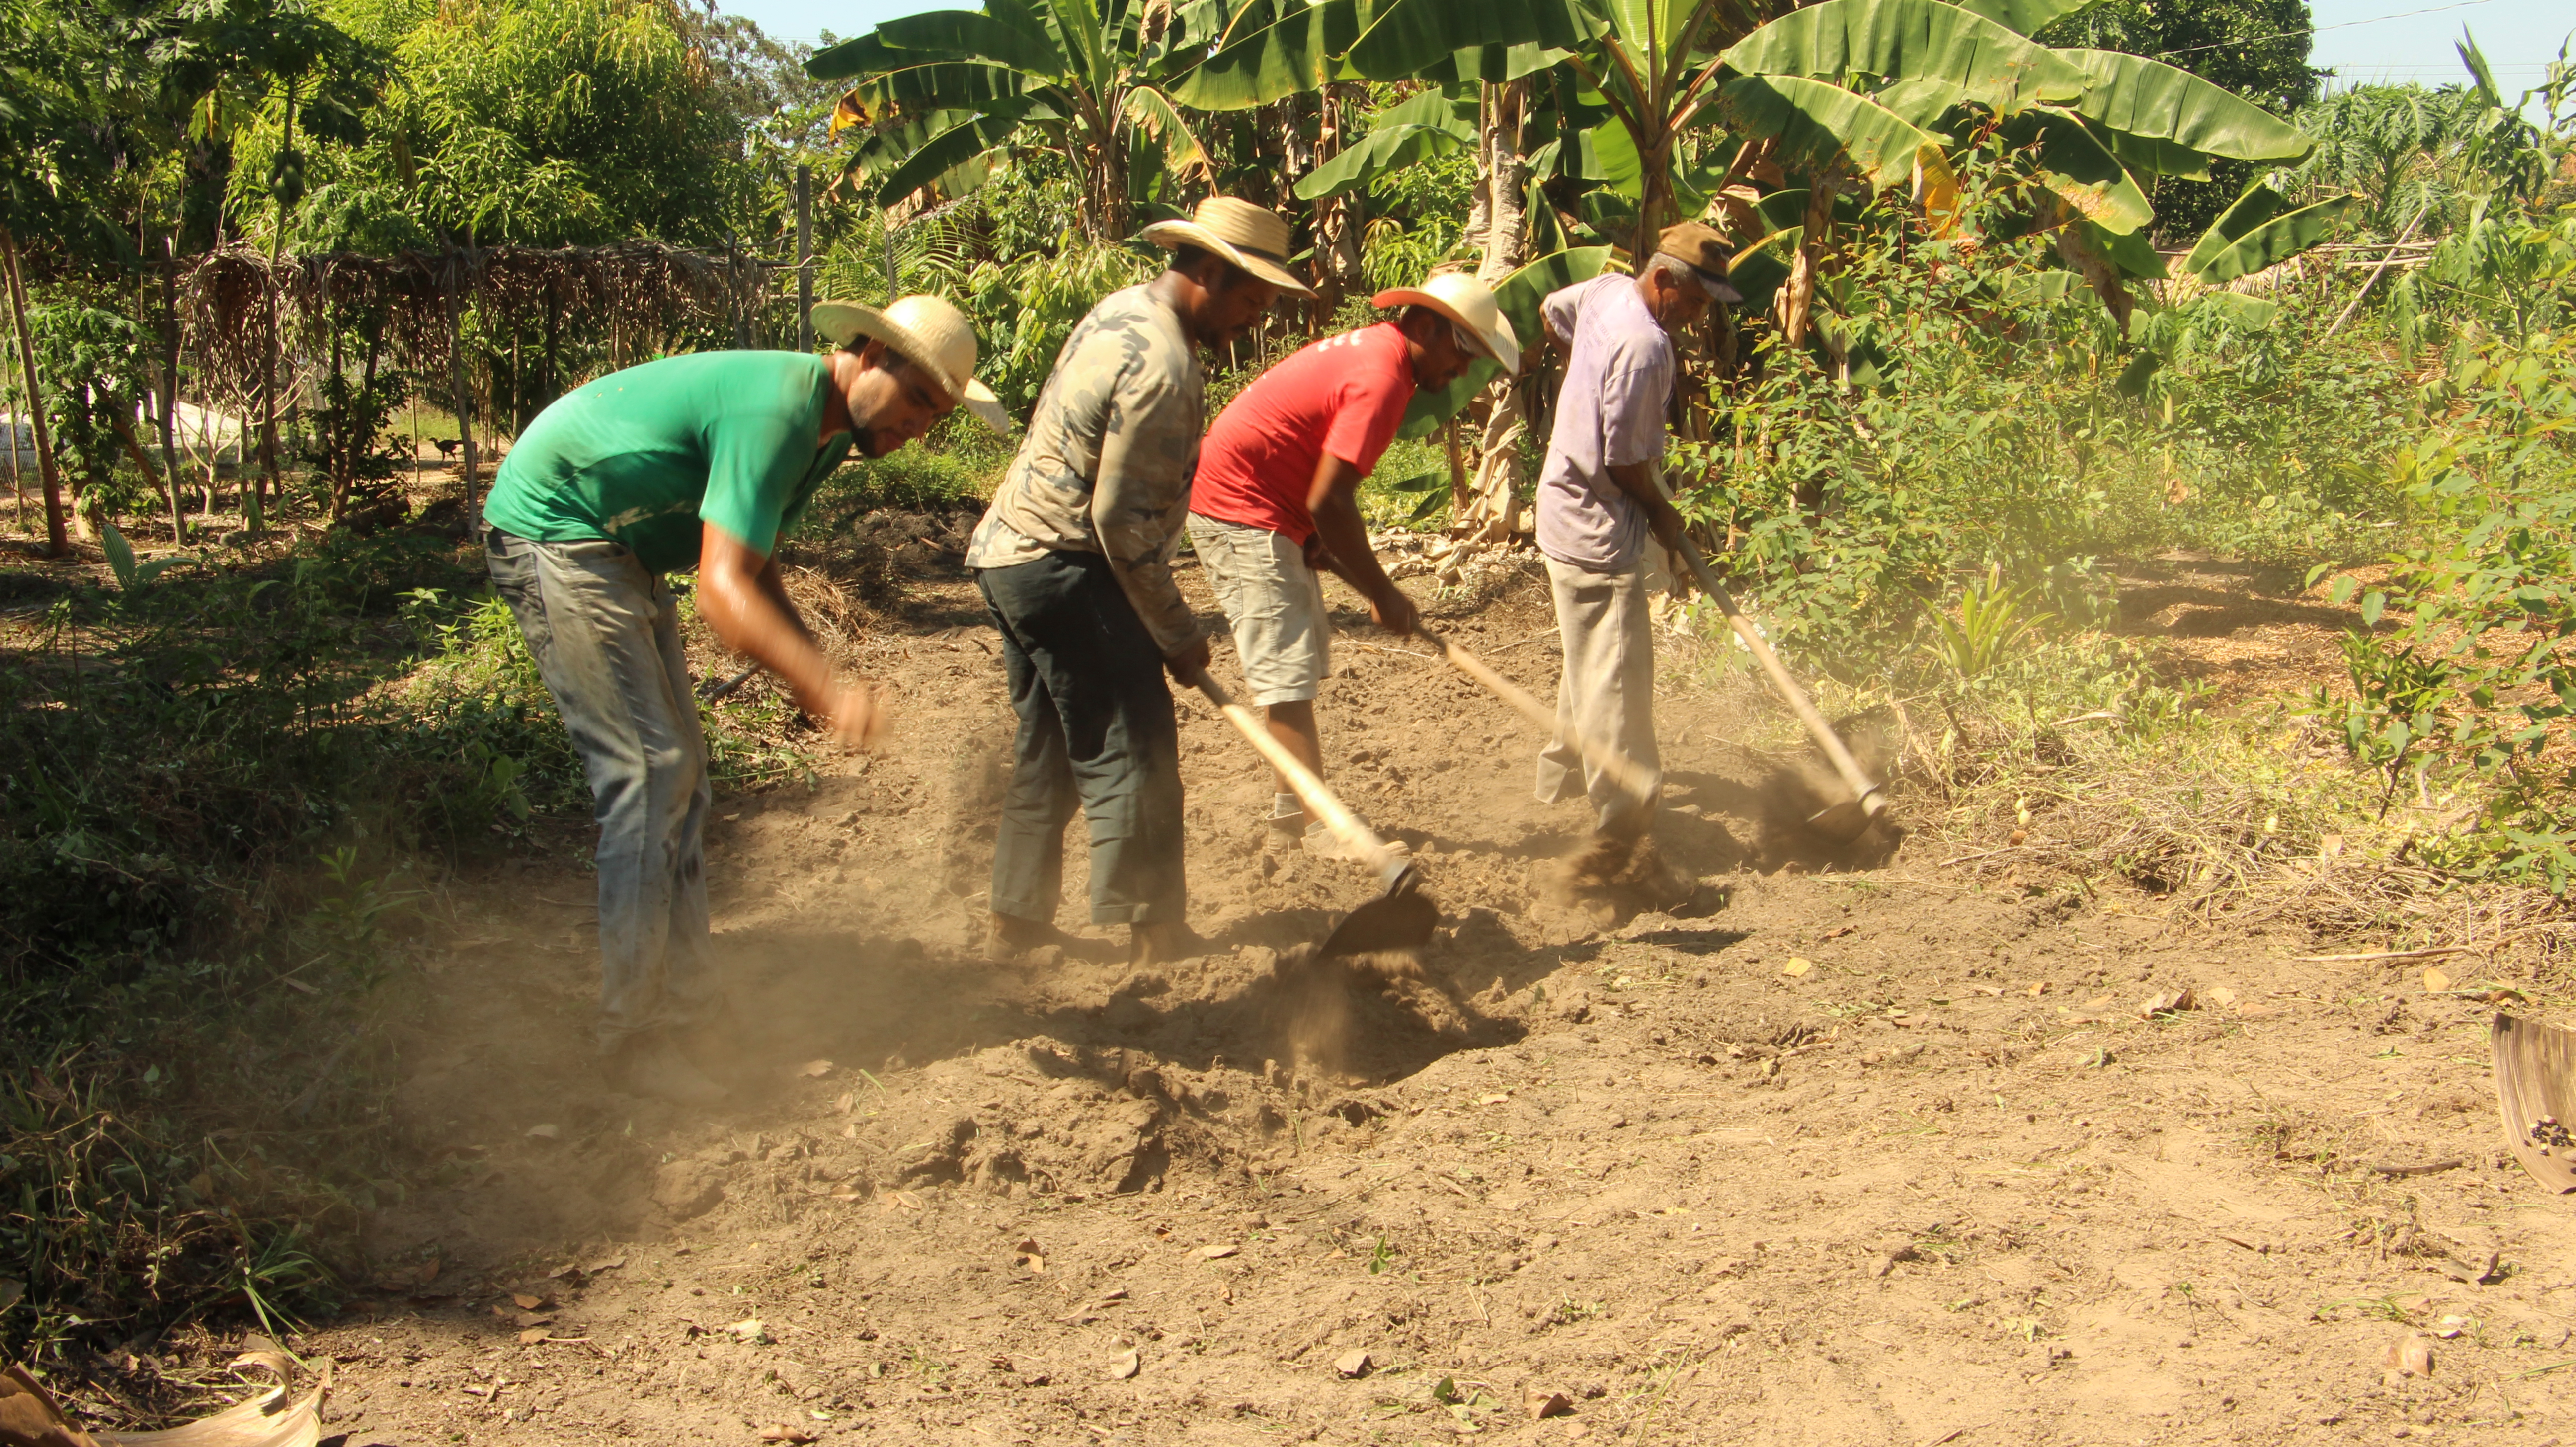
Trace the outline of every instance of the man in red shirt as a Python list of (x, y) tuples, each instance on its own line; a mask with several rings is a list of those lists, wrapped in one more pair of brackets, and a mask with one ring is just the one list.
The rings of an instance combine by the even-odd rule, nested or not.
[[(1329, 667), (1329, 631), (1318, 570), (1337, 572), (1367, 599), (1376, 624), (1398, 635), (1412, 631), (1417, 609), (1387, 576), (1371, 550), (1355, 494), (1391, 442), (1417, 389), (1445, 388), (1482, 355), (1517, 373), (1518, 343), (1487, 286), (1467, 274), (1447, 274), (1375, 295), (1373, 305), (1404, 310), (1392, 320), (1311, 344), (1261, 375), (1228, 406), (1205, 438), (1193, 484), (1188, 532), (1230, 622), (1251, 700), (1265, 708), (1270, 732), (1318, 773), (1322, 755), (1312, 702)], [(1268, 822), (1282, 833), (1301, 834), (1309, 851), (1331, 855), (1335, 847), (1319, 821), (1309, 821), (1282, 777)]]

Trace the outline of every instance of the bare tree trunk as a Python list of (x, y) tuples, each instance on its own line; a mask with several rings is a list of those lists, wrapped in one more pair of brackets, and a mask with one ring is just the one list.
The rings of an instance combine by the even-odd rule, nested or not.
[(461, 315), (457, 295), (458, 278), (454, 269), (461, 264), (452, 245), (448, 250), (443, 275), (450, 348), (451, 394), (463, 456), (463, 486), (467, 530), (471, 536), (476, 511), (477, 453), (470, 417), (472, 406), (467, 389), (467, 366), (461, 336)]
[(156, 421), (162, 447), (163, 473), (176, 545), (184, 545), (186, 541), (185, 513), (181, 497), (181, 466), (176, 430), (176, 396), (178, 384), (179, 334), (175, 302), (178, 277), (178, 233), (174, 226), (165, 243), (167, 266), (164, 275), (161, 323), (164, 367)]
[(13, 233), (4, 224), (0, 226), (0, 257), (6, 263), (7, 279), (25, 378), (30, 422), (47, 519), (47, 556), (59, 558), (69, 554), (59, 473), (53, 453), (32, 346), (32, 333), (21, 266)]

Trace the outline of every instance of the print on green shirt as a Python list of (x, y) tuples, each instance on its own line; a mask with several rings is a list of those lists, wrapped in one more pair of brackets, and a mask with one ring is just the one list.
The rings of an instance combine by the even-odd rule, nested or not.
[(819, 483), (843, 462), (854, 440), (846, 431), (818, 443), (829, 367), (823, 357), (778, 351), (722, 351), (667, 358), (605, 375), (556, 400), (520, 435), (499, 468), (483, 514), (491, 524), (517, 536), (549, 543), (609, 539), (628, 547), (649, 571), (663, 572), (693, 567), (701, 554), (701, 522), (715, 525), (765, 555), (795, 522)]

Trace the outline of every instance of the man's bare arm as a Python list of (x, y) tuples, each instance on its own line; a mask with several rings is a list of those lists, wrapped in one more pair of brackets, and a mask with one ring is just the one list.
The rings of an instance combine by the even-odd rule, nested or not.
[(703, 525), (698, 594), (700, 613), (726, 646), (758, 663), (785, 683), (803, 711), (828, 722), (844, 743), (863, 748), (882, 731), (882, 716), (866, 687), (839, 683), (825, 655), (787, 597), (774, 560), (712, 524)]
[(1310, 487), (1308, 506), (1335, 570), (1369, 600), (1374, 622), (1396, 635), (1410, 633), (1419, 615), (1415, 606), (1385, 573), (1369, 545), (1365, 523), (1356, 505), (1356, 493), (1363, 478), (1356, 465), (1327, 453), (1321, 456)]

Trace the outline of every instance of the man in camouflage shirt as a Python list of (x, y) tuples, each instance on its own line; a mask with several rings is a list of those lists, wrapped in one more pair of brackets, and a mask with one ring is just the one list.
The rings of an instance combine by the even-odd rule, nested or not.
[(1290, 228), (1276, 215), (1232, 198), (1211, 198), (1190, 221), (1157, 223), (1143, 237), (1174, 251), (1162, 276), (1104, 298), (1072, 332), (1038, 401), (1026, 438), (969, 547), (968, 559), (1002, 638), (1010, 692), (1020, 727), (995, 850), (990, 951), (1001, 959), (1064, 937), (1054, 923), (1061, 892), (1063, 832), (1078, 803), (1089, 818), (1092, 922), (1129, 924), (1132, 956), (1139, 964), (1189, 954), (1176, 717), (1163, 673), (1194, 682), (1209, 662), (1209, 647), (1169, 567), (1182, 535), (1205, 416), (1198, 348), (1217, 349), (1248, 330), (1283, 290), (1312, 294), (1284, 265)]

